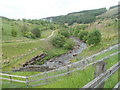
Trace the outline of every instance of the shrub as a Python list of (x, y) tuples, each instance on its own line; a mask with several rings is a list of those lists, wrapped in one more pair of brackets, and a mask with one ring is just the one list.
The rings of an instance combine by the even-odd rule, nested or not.
[(101, 39), (101, 34), (99, 30), (95, 30), (93, 31), (88, 34), (87, 41), (88, 44), (90, 45), (94, 44), (92, 45), (98, 45), (96, 44), (100, 43)]
[(21, 28), (21, 33), (22, 31), (23, 35), (27, 33), (28, 31), (29, 33), (29, 28), (25, 23)]
[(24, 37), (35, 39), (36, 38), (34, 34), (30, 32), (26, 32), (28, 33), (24, 34)]
[(65, 37), (63, 35), (59, 35), (59, 33), (57, 36), (53, 38), (51, 42), (54, 46), (59, 47), (63, 47), (63, 46), (65, 42)]
[(36, 36), (34, 37), (40, 38), (41, 36), (41, 32), (39, 28), (34, 28), (31, 32)]
[(63, 47), (63, 48), (69, 50), (73, 49), (73, 48), (75, 44), (75, 42), (73, 40), (70, 39), (66, 40), (66, 41)]
[(17, 35), (17, 31), (13, 29), (12, 28), (11, 35), (14, 37), (18, 36)]
[(87, 39), (88, 32), (83, 30), (79, 32), (78, 37), (81, 39), (79, 40), (83, 40), (86, 41)]
[(73, 35), (74, 36), (78, 36), (78, 34), (80, 31), (81, 30), (75, 29), (74, 28)]
[(58, 33), (62, 35), (63, 35), (63, 36), (68, 38), (70, 35), (69, 31), (67, 30), (60, 30)]

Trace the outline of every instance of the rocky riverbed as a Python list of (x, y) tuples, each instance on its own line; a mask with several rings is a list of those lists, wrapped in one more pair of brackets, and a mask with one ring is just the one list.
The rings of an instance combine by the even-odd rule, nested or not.
[(72, 59), (76, 57), (77, 57), (77, 55), (81, 53), (83, 50), (87, 48), (87, 45), (83, 42), (78, 39), (79, 38), (74, 37), (70, 37), (71, 40), (72, 38), (75, 42), (76, 44), (73, 49), (73, 50), (68, 51), (67, 53), (57, 57), (55, 57), (47, 61), (42, 65), (28, 65), (19, 69), (20, 70), (13, 70), (16, 71), (38, 71), (42, 72), (47, 71), (58, 68), (63, 66), (68, 65), (70, 64)]
[(67, 65), (71, 63), (71, 59), (74, 58), (79, 54), (85, 49), (86, 49), (87, 45), (83, 42), (78, 39), (79, 38), (74, 37), (70, 37), (70, 39), (73, 39), (76, 43), (76, 45), (73, 50), (71, 50), (65, 54), (62, 55), (58, 57), (53, 58), (48, 61), (47, 61), (42, 65), (44, 66), (48, 66), (50, 68), (59, 68), (59, 67)]

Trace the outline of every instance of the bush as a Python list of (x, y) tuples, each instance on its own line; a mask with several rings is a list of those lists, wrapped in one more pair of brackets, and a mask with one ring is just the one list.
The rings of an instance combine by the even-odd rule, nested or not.
[(78, 36), (78, 34), (80, 31), (81, 30), (74, 29), (73, 32), (73, 36)]
[(34, 28), (31, 32), (36, 36), (34, 37), (40, 38), (41, 36), (41, 32), (39, 28)]
[(14, 37), (18, 36), (17, 35), (17, 31), (13, 29), (12, 28), (11, 35)]
[(87, 41), (88, 44), (90, 45), (94, 44), (92, 45), (98, 45), (96, 44), (100, 43), (101, 39), (101, 34), (99, 30), (95, 30), (93, 31), (88, 34)]
[(28, 31), (29, 33), (29, 28), (25, 23), (21, 28), (21, 33), (22, 31), (23, 35), (27, 33)]
[(65, 42), (65, 37), (63, 35), (59, 35), (59, 33), (57, 36), (53, 38), (51, 42), (54, 46), (59, 47), (63, 47), (63, 46)]
[(83, 40), (86, 41), (87, 39), (88, 32), (87, 31), (83, 31), (83, 30), (79, 32), (78, 37), (81, 39), (79, 40)]
[(28, 33), (24, 34), (24, 37), (35, 39), (36, 38), (34, 34), (30, 32), (26, 32)]
[(58, 33), (62, 35), (63, 35), (63, 36), (68, 38), (70, 35), (69, 31), (67, 30), (60, 30)]
[(63, 47), (65, 49), (69, 50), (73, 49), (73, 48), (75, 44), (75, 42), (73, 40), (69, 39), (67, 40), (66, 41), (66, 42)]

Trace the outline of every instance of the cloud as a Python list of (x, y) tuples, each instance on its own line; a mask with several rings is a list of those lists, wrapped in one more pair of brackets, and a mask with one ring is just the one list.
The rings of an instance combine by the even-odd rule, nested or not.
[(38, 19), (51, 16), (64, 15), (68, 13), (73, 12), (84, 10), (100, 8), (104, 7), (108, 7), (114, 5), (116, 5), (118, 2), (118, 0), (1, 0), (0, 5), (0, 14), (1, 16), (5, 16), (9, 18), (17, 18), (15, 19), (21, 18), (19, 19), (25, 18), (30, 19), (28, 18), (33, 19), (39, 18)]

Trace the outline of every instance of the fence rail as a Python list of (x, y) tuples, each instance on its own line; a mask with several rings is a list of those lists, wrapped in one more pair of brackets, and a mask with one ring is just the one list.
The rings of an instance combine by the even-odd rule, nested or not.
[[(98, 88), (99, 86), (100, 85), (107, 79), (117, 71), (120, 67), (120, 60), (118, 63), (114, 65), (104, 73), (103, 73), (99, 76), (93, 80), (83, 87), (84, 88)], [(90, 89), (93, 90), (95, 89)]]
[(6, 78), (0, 77), (0, 79), (5, 80), (11, 81), (12, 82), (13, 81), (22, 83), (26, 83), (26, 79), (25, 81), (20, 80), (12, 79), (13, 77), (22, 78), (26, 78), (24, 79), (28, 78), (24, 76), (13, 75), (0, 73), (1, 76), (9, 76)]
[(116, 90), (120, 89), (120, 80), (114, 87), (112, 90)]
[(0, 78), (0, 79), (12, 81), (24, 83), (26, 83), (26, 81), (17, 80), (13, 79), (5, 78)]
[(20, 76), (7, 74), (0, 73), (0, 75), (7, 76), (15, 77), (26, 78), (25, 76)]

